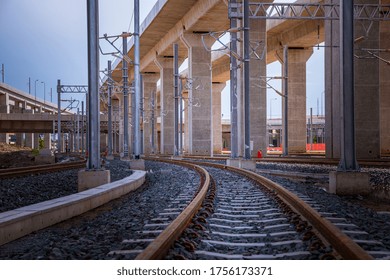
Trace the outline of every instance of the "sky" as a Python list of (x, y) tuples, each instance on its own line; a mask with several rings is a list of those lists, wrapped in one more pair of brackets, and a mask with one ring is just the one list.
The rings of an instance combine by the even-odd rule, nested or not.
[[(46, 100), (50, 101), (50, 91), (52, 87), (53, 97), (53, 102), (57, 103), (57, 96), (56, 91), (57, 79), (61, 79), (61, 84), (74, 85), (87, 85), (87, 23), (86, 0), (0, 0), (0, 63), (5, 65), (5, 83), (29, 93), (29, 77), (31, 81), (31, 94), (43, 99), (46, 88)], [(99, 34), (118, 35), (125, 31), (134, 31), (133, 0), (99, 0)], [(157, 0), (140, 0), (140, 17), (142, 22)], [(101, 71), (107, 67), (107, 59), (116, 60), (111, 56), (100, 56)]]
[[(86, 0), (0, 0), (0, 63), (5, 65), (5, 83), (43, 99), (45, 95), (47, 101), (57, 102), (57, 96), (56, 91), (57, 79), (61, 79), (61, 84), (74, 85), (87, 85), (87, 33)], [(133, 0), (99, 0), (99, 34), (118, 35), (125, 31), (134, 31)], [(313, 114), (322, 113), (324, 82), (323, 66), (324, 62), (323, 48), (315, 48), (314, 53), (307, 63), (307, 112), (313, 107)], [(268, 118), (272, 113), (273, 118), (281, 116), (281, 97), (269, 88), (267, 92)], [(141, 23), (158, 0), (140, 0), (140, 17)], [(222, 110), (223, 118), (230, 118), (229, 99), (229, 83), (222, 93)], [(281, 67), (279, 62), (267, 66), (267, 76), (281, 76)], [(100, 56), (101, 71), (105, 69), (108, 59), (115, 60), (113, 56)], [(276, 89), (281, 90), (280, 80), (271, 83)], [(50, 97), (50, 88), (54, 94)], [(29, 77), (31, 82), (29, 91)], [(78, 99), (83, 99), (80, 95)]]

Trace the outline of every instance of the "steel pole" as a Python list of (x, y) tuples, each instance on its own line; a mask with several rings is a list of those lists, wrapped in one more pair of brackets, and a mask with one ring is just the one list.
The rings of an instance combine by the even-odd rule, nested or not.
[(183, 154), (183, 103), (182, 86), (182, 82), (180, 79), (179, 84), (179, 97), (180, 95), (179, 104), (179, 120), (180, 124), (179, 139), (179, 154)]
[[(143, 81), (143, 77), (140, 73), (140, 107), (139, 105), (140, 111), (140, 124), (144, 122), (144, 109), (143, 111), (144, 105), (144, 94)], [(144, 153), (143, 146), (144, 133), (144, 129), (143, 128), (141, 132), (141, 127), (140, 130), (140, 154), (142, 154)]]
[[(230, 102), (231, 124), (231, 158), (238, 158), (238, 125), (237, 118), (238, 120), (237, 107), (238, 102), (237, 97), (237, 85), (238, 81), (237, 74), (237, 59), (234, 55), (230, 55)], [(237, 33), (232, 31), (231, 36), (231, 49), (232, 53), (237, 53)], [(231, 17), (230, 22), (230, 28), (233, 29), (237, 28), (237, 20), (235, 17)], [(238, 1), (234, 0), (229, 1), (234, 4)]]
[(84, 124), (84, 101), (82, 101), (81, 118), (81, 149), (83, 154), (85, 151), (84, 134), (85, 125)]
[(5, 83), (5, 68), (3, 63), (2, 65), (2, 71), (1, 69), (2, 75), (2, 83)]
[(283, 105), (283, 145), (283, 156), (287, 156), (288, 154), (288, 47), (286, 44), (283, 49), (283, 63), (284, 67), (283, 70), (283, 91), (284, 97), (283, 95), (284, 100)]
[(112, 95), (112, 79), (111, 60), (109, 60), (108, 63), (108, 109), (108, 156), (112, 156), (112, 136), (113, 138), (112, 129), (112, 99), (111, 101)]
[(312, 108), (310, 108), (310, 129), (309, 133), (310, 141), (309, 140), (310, 145), (310, 149), (312, 152), (313, 148), (313, 134), (312, 136), (313, 128), (313, 117)]
[(58, 145), (57, 149), (58, 153), (61, 153), (62, 151), (62, 141), (61, 136), (62, 138), (61, 131), (61, 80), (57, 80), (57, 86), (58, 102), (57, 107), (58, 119), (57, 128), (57, 132), (58, 142), (57, 140)]
[(245, 159), (251, 159), (250, 142), (250, 109), (249, 111), (250, 105), (250, 95), (249, 80), (250, 52), (249, 29), (249, 0), (244, 0), (244, 88), (245, 94), (244, 99), (244, 109), (245, 131), (245, 140), (244, 138), (245, 146)]
[(134, 115), (135, 121), (134, 136), (135, 142), (134, 153), (135, 159), (139, 159), (140, 157), (140, 98), (140, 44), (139, 39), (140, 36), (139, 31), (139, 23), (140, 19), (139, 10), (139, 0), (134, 0), (134, 41), (134, 69), (135, 91), (135, 110)]
[[(129, 154), (128, 148), (129, 142), (129, 110), (128, 105), (129, 107), (128, 96), (128, 70), (127, 61), (123, 58), (122, 63), (122, 67), (123, 89), (123, 95), (124, 117), (124, 145), (123, 149), (124, 157), (127, 158)], [(127, 36), (123, 36), (123, 56), (127, 55)]]
[(79, 119), (80, 115), (80, 111), (78, 107), (77, 109), (77, 118), (76, 122), (77, 120), (76, 127), (76, 150), (78, 154), (80, 151), (80, 117)]
[(354, 32), (354, 6), (353, 8), (354, 0), (342, 0), (340, 3), (340, 52), (341, 94), (342, 98), (341, 105), (341, 114), (342, 118), (341, 129), (341, 157), (338, 169), (340, 171), (354, 171), (359, 170), (359, 167), (356, 158), (355, 138), (354, 99), (354, 40), (353, 36)]
[(152, 153), (154, 154), (156, 153), (155, 148), (155, 107), (156, 109), (155, 102), (155, 91), (153, 91), (152, 94), (151, 100), (152, 104), (151, 121), (151, 139)]
[(179, 89), (179, 85), (178, 80), (179, 76), (178, 53), (178, 44), (174, 44), (173, 47), (174, 63), (174, 67), (173, 71), (174, 71), (173, 75), (174, 79), (174, 127), (174, 155), (177, 156), (179, 155), (179, 150), (178, 148), (179, 144), (178, 123), (178, 109)]
[(99, 102), (99, 45), (98, 41), (99, 35), (99, 21), (98, 0), (87, 0), (87, 11), (88, 33), (88, 94), (89, 98), (88, 103), (88, 144), (88, 160), (87, 169), (92, 170), (100, 169), (100, 125)]

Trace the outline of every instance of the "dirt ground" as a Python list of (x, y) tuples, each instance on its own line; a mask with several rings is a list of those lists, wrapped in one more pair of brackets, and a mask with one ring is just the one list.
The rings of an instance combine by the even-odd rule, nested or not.
[(3, 143), (0, 143), (0, 169), (28, 166), (36, 165), (32, 152), (31, 148), (20, 147)]

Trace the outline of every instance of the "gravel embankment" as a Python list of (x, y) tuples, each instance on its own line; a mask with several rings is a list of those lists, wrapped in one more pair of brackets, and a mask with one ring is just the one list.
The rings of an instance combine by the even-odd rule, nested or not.
[[(0, 182), (0, 212), (2, 212), (14, 209), (52, 199), (72, 194), (77, 192), (77, 178), (78, 170), (74, 169), (54, 173), (50, 173), (26, 176), (17, 178), (3, 179)], [(111, 179), (112, 182), (131, 175), (132, 171), (128, 169), (128, 163), (118, 160), (114, 160), (106, 163), (106, 169), (110, 169)]]
[[(293, 164), (275, 163), (271, 163), (263, 162), (261, 163), (257, 163), (256, 167), (261, 170), (274, 170), (296, 172), (319, 173), (328, 173), (331, 171), (336, 171), (338, 166), (330, 165), (325, 165), (303, 164)], [(390, 190), (390, 173), (389, 169), (381, 168), (361, 168), (361, 172), (368, 172), (370, 175), (370, 182), (371, 186), (375, 189), (381, 189)]]
[[(122, 240), (126, 239), (137, 238), (145, 223), (152, 217), (166, 208), (169, 200), (175, 198), (181, 191), (183, 185), (192, 184), (195, 190), (199, 183), (199, 178), (198, 174), (182, 167), (174, 166), (161, 163), (146, 162), (147, 180), (144, 186), (124, 197), (78, 217), (69, 222), (64, 222), (19, 239), (0, 247), (0, 259), (108, 259), (113, 258), (107, 255), (110, 251), (120, 248)], [(114, 258), (122, 258), (122, 255), (118, 255)]]

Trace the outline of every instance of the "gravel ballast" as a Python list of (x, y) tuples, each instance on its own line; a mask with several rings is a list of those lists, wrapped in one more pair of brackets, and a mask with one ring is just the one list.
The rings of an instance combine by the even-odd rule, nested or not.
[[(166, 208), (169, 200), (176, 197), (181, 191), (183, 184), (190, 184), (194, 186), (194, 193), (199, 183), (199, 177), (196, 172), (182, 167), (160, 163), (146, 162), (147, 176), (146, 182), (142, 187), (120, 199), (114, 201), (78, 217), (68, 222), (64, 222), (24, 237), (0, 247), (0, 259), (101, 259), (124, 258), (124, 255), (108, 256), (109, 251), (118, 249), (124, 239), (137, 238), (145, 223), (152, 217)], [(124, 168), (118, 167), (118, 173), (124, 173), (129, 172)], [(110, 169), (117, 163), (110, 161)]]

